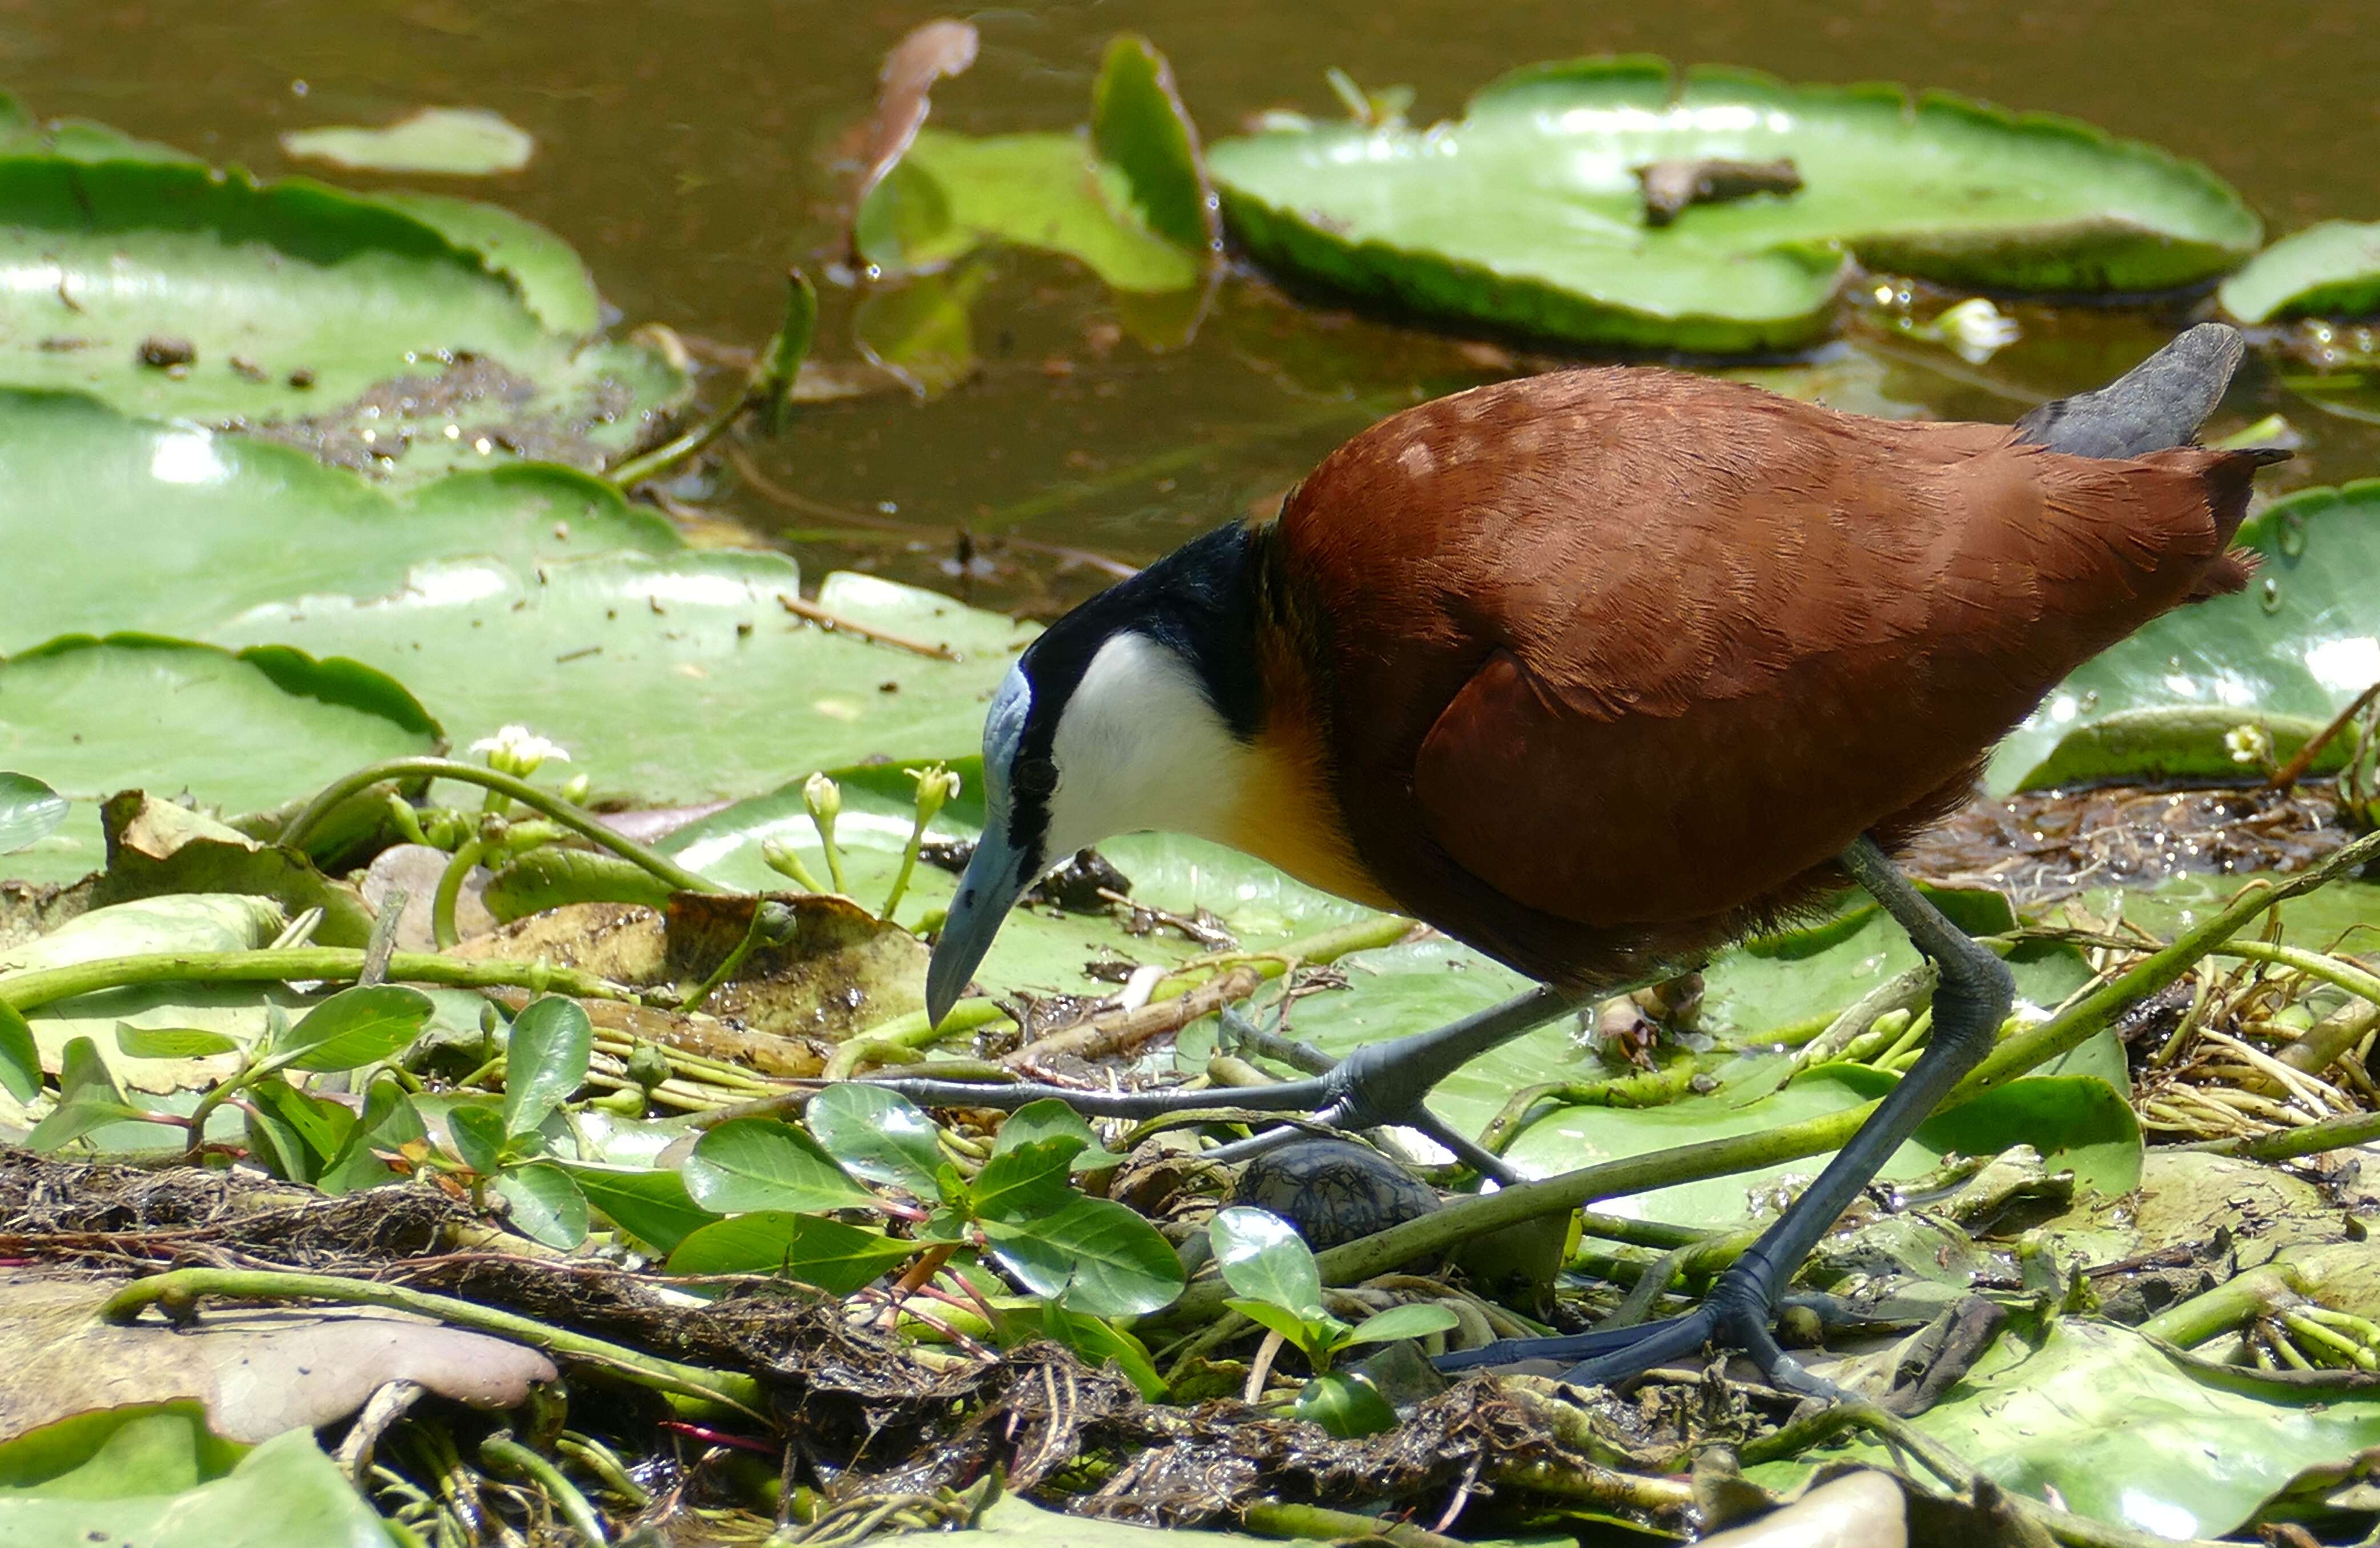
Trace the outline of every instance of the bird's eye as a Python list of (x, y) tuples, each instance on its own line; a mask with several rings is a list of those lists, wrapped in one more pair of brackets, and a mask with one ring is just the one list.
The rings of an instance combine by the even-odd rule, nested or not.
[(1044, 798), (1054, 791), (1058, 783), (1058, 773), (1053, 762), (1046, 758), (1022, 758), (1013, 766), (1012, 786), (1019, 795)]

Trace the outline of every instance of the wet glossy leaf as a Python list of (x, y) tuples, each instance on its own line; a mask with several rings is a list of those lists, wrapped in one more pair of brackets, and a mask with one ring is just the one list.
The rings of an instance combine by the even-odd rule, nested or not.
[[(2255, 250), (2261, 227), (2239, 197), (2204, 168), (2068, 120), (2008, 115), (1937, 92), (1912, 99), (1895, 87), (1794, 87), (1746, 72), (1704, 67), (1674, 79), (1664, 63), (1637, 56), (1542, 65), (1514, 72), (1475, 95), (1462, 122), (1424, 131), (1342, 122), (1215, 143), (1208, 158), (1234, 235), (1264, 263), (1414, 310), (1579, 340), (1733, 352), (1803, 343), (1824, 333), (1847, 249), (1873, 268), (1963, 285), (2059, 292), (2155, 289), (2211, 279)], [(1667, 226), (1647, 225), (1637, 170), (1653, 163), (1791, 160), (1803, 189), (1690, 207)]]
[(347, 988), (308, 1013), (272, 1051), (277, 1066), (303, 1071), (348, 1071), (392, 1056), (408, 1047), (428, 1022), (434, 1008), (429, 997), (418, 990), (399, 985), (382, 984)]
[(703, 1208), (725, 1214), (761, 1210), (805, 1213), (876, 1206), (876, 1197), (856, 1181), (808, 1133), (771, 1119), (749, 1118), (724, 1123), (703, 1133), (681, 1170), (689, 1198)]
[(1342, 1439), (1354, 1439), (1395, 1429), (1397, 1419), (1394, 1409), (1377, 1390), (1360, 1377), (1342, 1372), (1312, 1378), (1300, 1391), (1294, 1408), (1296, 1417), (1318, 1423), (1332, 1435)]
[(98, 796), (143, 786), (183, 792), (234, 811), (267, 807), (311, 792), (363, 762), (435, 750), (438, 727), (406, 691), (388, 676), (350, 661), (315, 661), (291, 650), (262, 648), (235, 654), (218, 648), (137, 635), (66, 637), (0, 661), (0, 737), (18, 764), (69, 795)]
[(1094, 85), (1090, 136), (1099, 157), (1123, 172), (1135, 214), (1148, 229), (1189, 251), (1220, 250), (1221, 235), (1219, 204), (1202, 166), (1196, 129), (1182, 104), (1168, 61), (1146, 38), (1127, 32), (1111, 40)]
[(259, 425), (369, 464), (388, 455), (427, 469), (521, 445), (586, 465), (630, 443), (649, 412), (679, 397), (686, 384), (661, 358), (638, 346), (594, 344), (550, 329), (508, 277), (439, 227), (393, 205), (298, 179), (261, 186), (243, 173), (169, 161), (102, 161), (0, 156), (0, 270), (17, 275), (17, 324), (0, 353), (0, 384), (86, 391), (130, 413)]
[(456, 1103), (447, 1114), (447, 1129), (457, 1157), (482, 1179), (496, 1176), (503, 1168), (507, 1140), (501, 1113), (494, 1103), (481, 1101)]
[(544, 1245), (564, 1250), (575, 1249), (585, 1238), (589, 1225), (589, 1201), (570, 1175), (551, 1162), (540, 1161), (505, 1169), (494, 1178), (492, 1190), (509, 1204), (508, 1220), (514, 1229)]
[(575, 1001), (560, 995), (545, 995), (531, 1003), (514, 1019), (508, 1038), (503, 1112), (506, 1135), (516, 1137), (535, 1133), (556, 1107), (574, 1094), (586, 1077), (593, 1044), (593, 1028), (586, 1011)]
[(691, 1232), (670, 1255), (669, 1273), (682, 1274), (777, 1273), (835, 1295), (851, 1294), (914, 1256), (917, 1244), (895, 1240), (878, 1232), (816, 1216), (775, 1210), (746, 1213)]
[(722, 1218), (694, 1201), (678, 1172), (664, 1169), (573, 1163), (560, 1163), (589, 1203), (622, 1230), (652, 1249), (664, 1255), (674, 1250), (691, 1233)]
[(349, 469), (324, 466), (304, 450), (185, 424), (131, 418), (78, 395), (0, 390), (0, 540), (11, 554), (19, 589), (0, 628), (0, 651), (22, 650), (58, 634), (104, 628), (188, 634), (249, 609), (331, 591), (373, 594), (402, 586), (411, 567), (447, 556), (489, 556), (524, 570), (549, 560), (618, 548), (673, 554), (685, 545), (657, 513), (631, 510), (607, 484), (562, 467), (516, 465), (463, 472), (400, 493)]
[(375, 203), (393, 208), (441, 232), (455, 244), (478, 255), (486, 268), (513, 281), (532, 311), (554, 332), (574, 336), (591, 335), (601, 323), (601, 302), (592, 276), (576, 250), (552, 231), (498, 205), (445, 195), (386, 189), (370, 196)]
[(982, 1223), (994, 1257), (1030, 1294), (1064, 1298), (1070, 1310), (1094, 1317), (1138, 1315), (1171, 1304), (1185, 1283), (1180, 1262), (1168, 1241), (1138, 1213), (1111, 1201), (1075, 1196), (1056, 1210), (1026, 1225), (989, 1220)]
[(1026, 1145), (1058, 1140), (1075, 1140), (1078, 1146), (1070, 1163), (1070, 1169), (1075, 1173), (1102, 1170), (1120, 1164), (1123, 1158), (1102, 1149), (1087, 1120), (1064, 1103), (1055, 1099), (1044, 1099), (1020, 1107), (1004, 1119), (992, 1142), (995, 1157)]
[(49, 1471), (67, 1454), (45, 1447), (38, 1471), (20, 1472), (15, 1459), (48, 1437), (37, 1431), (0, 1449), (0, 1541), (27, 1545), (104, 1541), (159, 1548), (384, 1548), (389, 1540), (379, 1518), (317, 1444), (311, 1430), (300, 1425), (247, 1452), (204, 1435), (202, 1416), (176, 1405), (176, 1410), (128, 1408), (62, 1421), (49, 1432), (72, 1431), (80, 1460)]
[(480, 108), (424, 107), (385, 127), (334, 126), (288, 131), (280, 136), (283, 152), (295, 159), (322, 161), (343, 169), (480, 176), (518, 171), (528, 165), (535, 151), (535, 139), (494, 111)]
[(975, 1210), (984, 1217), (1029, 1225), (1035, 1218), (1060, 1208), (1074, 1195), (1068, 1184), (1069, 1164), (1080, 1146), (1072, 1138), (1060, 1137), (1013, 1147), (991, 1157), (966, 1190)]
[(1337, 1343), (1335, 1335), (1345, 1327), (1329, 1315), (1307, 1317), (1269, 1301), (1244, 1297), (1229, 1298), (1224, 1304), (1260, 1326), (1276, 1333), (1293, 1347), (1307, 1352), (1310, 1359), (1318, 1351), (1325, 1359)]
[(67, 820), (69, 804), (42, 781), (20, 774), (0, 772), (0, 856), (26, 848), (52, 834)]
[(6, 1001), (0, 1001), (0, 1090), (5, 1090), (20, 1103), (30, 1103), (42, 1090), (42, 1074), (38, 1047), (24, 1016)]
[(238, 1051), (241, 1045), (237, 1040), (222, 1033), (202, 1029), (140, 1027), (119, 1022), (115, 1034), (116, 1046), (127, 1056), (141, 1058), (193, 1058)]
[[(2225, 1381), (2183, 1365), (2132, 1330), (2089, 1320), (2057, 1319), (2037, 1346), (2005, 1336), (1965, 1378), (1949, 1400), (1911, 1422), (2008, 1490), (2038, 1498), (2053, 1488), (2070, 1511), (2161, 1538), (2228, 1538), (2313, 1458), (2345, 1458), (2380, 1442), (2380, 1401), (2367, 1395), (2290, 1396), (2277, 1385), (2259, 1388), (2253, 1371)], [(1863, 1444), (1744, 1469), (1767, 1487), (1791, 1487), (1817, 1465), (1850, 1456), (1890, 1465), (1880, 1448)]]
[(2326, 221), (2283, 238), (2255, 256), (2219, 286), (2217, 299), (2228, 314), (2250, 325), (2297, 316), (2359, 317), (2380, 311), (2380, 223)]
[[(2164, 616), (2080, 668), (2002, 745), (1990, 764), (1987, 781), (1995, 790), (2038, 786), (2056, 777), (2060, 762), (2089, 756), (2088, 771), (2128, 773), (2131, 777), (2260, 777), (2258, 764), (2235, 759), (2222, 734), (2232, 727), (2272, 719), (2286, 733), (2290, 716), (2320, 725), (2380, 677), (2380, 595), (2368, 581), (2380, 565), (2380, 479), (2302, 491), (2275, 501), (2241, 530), (2240, 542), (2263, 555), (2262, 568), (2246, 591), (2183, 607)], [(2116, 738), (2092, 728), (2111, 717), (2193, 706), (2200, 713), (2161, 723), (2170, 736)], [(2135, 774), (2108, 750), (2124, 745), (2141, 750)]]
[(1381, 1310), (1355, 1325), (1342, 1342), (1349, 1347), (1420, 1337), (1456, 1327), (1459, 1320), (1451, 1310), (1440, 1304), (1411, 1303)]
[[(275, 640), (386, 666), (420, 695), (460, 746), (509, 724), (528, 724), (567, 748), (597, 793), (655, 802), (742, 797), (774, 787), (789, 775), (902, 747), (965, 752), (979, 744), (982, 704), (1032, 629), (932, 593), (847, 573), (827, 578), (817, 603), (856, 622), (957, 652), (963, 660), (945, 662), (821, 628), (787, 614), (778, 597), (798, 595), (799, 576), (791, 561), (771, 553), (714, 552), (667, 557), (619, 555), (547, 566), (534, 577), (491, 561), (460, 561), (417, 569), (407, 589), (384, 599), (325, 597), (253, 611), (212, 632), (227, 641)], [(490, 673), (491, 658), (533, 664), (536, 669)]]
[(939, 1131), (931, 1118), (901, 1095), (862, 1083), (845, 1082), (828, 1086), (813, 1097), (804, 1112), (804, 1123), (821, 1147), (853, 1174), (871, 1181), (892, 1185), (930, 1202), (940, 1197), (939, 1172), (945, 1164), (938, 1141)]
[(1240, 1296), (1276, 1306), (1302, 1318), (1319, 1318), (1323, 1313), (1319, 1275), (1311, 1249), (1288, 1222), (1264, 1210), (1234, 1205), (1217, 1212), (1209, 1226), (1209, 1238), (1219, 1268), (1226, 1283)]

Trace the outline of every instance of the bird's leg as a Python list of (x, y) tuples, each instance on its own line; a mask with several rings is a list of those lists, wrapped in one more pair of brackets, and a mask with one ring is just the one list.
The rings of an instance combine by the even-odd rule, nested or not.
[(1989, 1050), (2013, 997), (2013, 978), (1997, 956), (1956, 927), (1927, 901), (1869, 838), (1863, 837), (1840, 857), (1848, 871), (1939, 968), (1931, 1039), (1922, 1056), (1851, 1140), (1797, 1200), (1719, 1279), (1697, 1311), (1660, 1323), (1560, 1338), (1512, 1341), (1439, 1359), (1443, 1369), (1535, 1358), (1578, 1359), (1564, 1378), (1582, 1384), (1620, 1381), (1716, 1342), (1743, 1349), (1774, 1384), (1803, 1391), (1832, 1391), (1779, 1347), (1770, 1331), (1772, 1307), (1797, 1267), (1886, 1162)]

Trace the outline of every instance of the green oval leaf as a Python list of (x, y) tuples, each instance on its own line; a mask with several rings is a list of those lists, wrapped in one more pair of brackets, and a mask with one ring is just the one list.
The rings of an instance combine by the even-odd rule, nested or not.
[(939, 1131), (930, 1117), (900, 1095), (863, 1082), (839, 1082), (820, 1090), (804, 1110), (804, 1122), (820, 1145), (851, 1172), (868, 1180), (898, 1187), (924, 1201), (940, 1199), (939, 1171), (944, 1164), (939, 1143)]
[(307, 1013), (272, 1049), (272, 1061), (276, 1067), (315, 1072), (348, 1070), (391, 1057), (411, 1044), (433, 1014), (434, 1003), (420, 991), (399, 985), (381, 984), (346, 989)]
[(679, 1274), (777, 1273), (835, 1295), (845, 1295), (868, 1285), (914, 1255), (917, 1245), (839, 1222), (771, 1209), (740, 1214), (690, 1233), (670, 1256), (669, 1272)]
[(192, 1028), (164, 1028), (143, 1027), (119, 1022), (115, 1032), (118, 1049), (128, 1056), (142, 1058), (195, 1058), (236, 1052), (242, 1046), (237, 1040), (219, 1032)]
[(722, 1218), (694, 1201), (679, 1172), (663, 1169), (576, 1163), (560, 1163), (590, 1204), (620, 1229), (663, 1256), (674, 1250), (690, 1234)]
[(1331, 1336), (1334, 1320), (1327, 1316), (1310, 1319), (1270, 1302), (1244, 1297), (1228, 1298), (1224, 1304), (1264, 1328), (1280, 1335), (1287, 1342), (1307, 1354), (1308, 1358), (1326, 1363), (1331, 1348), (1336, 1346)]
[(336, 1195), (373, 1187), (395, 1179), (395, 1174), (374, 1152), (396, 1152), (408, 1143), (426, 1139), (428, 1129), (407, 1091), (393, 1076), (383, 1075), (370, 1084), (360, 1121), (339, 1154), (314, 1181), (324, 1193)]
[(531, 1003), (515, 1018), (508, 1036), (503, 1115), (506, 1135), (516, 1137), (535, 1133), (556, 1107), (568, 1099), (585, 1079), (592, 1050), (593, 1028), (586, 1011), (575, 1001), (560, 995), (545, 995)]
[(425, 106), (385, 127), (330, 126), (284, 132), (279, 140), (284, 152), (293, 158), (321, 161), (345, 169), (478, 176), (517, 171), (528, 165), (535, 151), (535, 139), (492, 109)]
[(1181, 1263), (1171, 1244), (1136, 1213), (1112, 1201), (1074, 1196), (1057, 1210), (1026, 1224), (986, 1219), (980, 1223), (997, 1261), (1029, 1292), (1047, 1297), (1063, 1297), (1071, 1310), (1105, 1318), (1135, 1315), (1161, 1309), (1178, 1297), (1185, 1281)]
[[(2161, 289), (2212, 279), (2255, 250), (2261, 225), (2237, 195), (2204, 168), (2070, 120), (2009, 114), (1934, 91), (1912, 98), (1897, 88), (1793, 86), (1743, 71), (1700, 67), (1675, 79), (1663, 61), (1633, 56), (1527, 67), (1480, 91), (1460, 122), (1422, 130), (1342, 122), (1217, 142), (1208, 155), (1232, 231), (1260, 262), (1413, 310), (1577, 340), (1726, 352), (1802, 345), (1826, 332), (1846, 248), (1873, 268), (1960, 285), (2058, 293)], [(1669, 225), (1648, 225), (1638, 168), (1709, 160), (1791, 163), (1801, 189), (1687, 208)]]
[(66, 821), (70, 804), (40, 780), (18, 773), (0, 773), (0, 855), (26, 848), (56, 830)]
[(1457, 1327), (1459, 1320), (1451, 1310), (1441, 1305), (1416, 1302), (1393, 1307), (1369, 1316), (1353, 1328), (1342, 1342), (1344, 1347), (1416, 1338)]
[(456, 1103), (447, 1112), (447, 1130), (456, 1155), (468, 1167), (483, 1178), (492, 1178), (502, 1171), (507, 1137), (501, 1113), (494, 1104), (481, 1100)]
[(1286, 1220), (1267, 1211), (1246, 1206), (1232, 1206), (1218, 1211), (1209, 1226), (1209, 1241), (1224, 1281), (1241, 1297), (1274, 1305), (1301, 1318), (1318, 1319), (1324, 1315), (1319, 1275), (1311, 1249)]
[(1394, 1409), (1374, 1386), (1356, 1374), (1334, 1373), (1313, 1378), (1300, 1391), (1293, 1409), (1296, 1417), (1316, 1422), (1338, 1439), (1354, 1439), (1395, 1429), (1397, 1419)]
[(1044, 1099), (1021, 1106), (1004, 1119), (994, 1138), (993, 1152), (996, 1156), (1028, 1144), (1062, 1140), (1077, 1141), (1076, 1150), (1070, 1163), (1070, 1170), (1079, 1173), (1103, 1170), (1121, 1164), (1123, 1158), (1104, 1150), (1087, 1119), (1059, 1099)]
[(2380, 311), (2380, 224), (2326, 221), (2274, 242), (2219, 286), (2216, 297), (2225, 311), (2241, 323), (2252, 324), (2298, 316), (2359, 317)]
[(505, 1169), (494, 1177), (492, 1190), (507, 1201), (509, 1224), (522, 1234), (544, 1245), (565, 1250), (574, 1249), (586, 1238), (589, 1227), (589, 1201), (570, 1176), (550, 1162), (540, 1161)]
[(1070, 1162), (1081, 1146), (1072, 1136), (1063, 1136), (1014, 1147), (993, 1155), (965, 1190), (975, 1212), (987, 1218), (1021, 1222), (1062, 1207), (1074, 1195), (1068, 1184)]
[(732, 1121), (705, 1131), (686, 1161), (681, 1174), (690, 1199), (706, 1209), (730, 1214), (760, 1210), (802, 1213), (875, 1207), (880, 1201), (849, 1176), (808, 1134), (773, 1119), (751, 1118)]

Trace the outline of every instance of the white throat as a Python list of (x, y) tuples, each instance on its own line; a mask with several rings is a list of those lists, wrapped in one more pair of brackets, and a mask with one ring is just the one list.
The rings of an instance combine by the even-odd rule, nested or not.
[(1055, 861), (1117, 834), (1155, 829), (1221, 839), (1250, 756), (1204, 694), (1191, 666), (1176, 653), (1140, 633), (1127, 630), (1102, 644), (1065, 705), (1050, 748), (1060, 781), (1050, 799), (1047, 859)]

